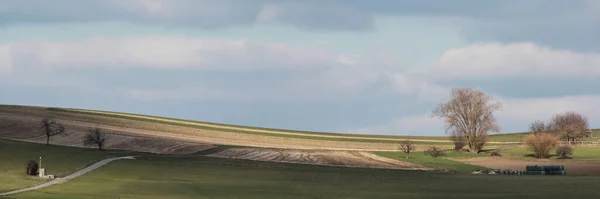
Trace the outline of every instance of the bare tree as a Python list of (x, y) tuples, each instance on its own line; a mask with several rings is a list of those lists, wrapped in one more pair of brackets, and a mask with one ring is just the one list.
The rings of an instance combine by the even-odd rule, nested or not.
[(550, 125), (545, 123), (546, 122), (542, 121), (537, 120), (533, 122), (532, 122), (529, 127), (530, 132), (534, 134), (541, 133), (549, 133), (551, 130)]
[(406, 154), (406, 158), (410, 158), (409, 157), (410, 152), (416, 149), (416, 147), (414, 143), (412, 141), (408, 140), (403, 140), (400, 144), (400, 145), (399, 149)]
[(500, 127), (496, 121), (494, 114), (495, 111), (500, 110), (501, 104), (497, 102), (495, 103), (489, 102), (493, 99), (481, 91), (468, 88), (452, 89), (452, 99), (446, 103), (438, 105), (438, 106), (433, 112), (434, 116), (442, 117), (445, 121), (445, 129), (446, 133), (457, 133), (464, 137), (471, 151), (477, 151), (481, 150), (485, 144), (488, 132), (500, 132)]
[(435, 146), (432, 146), (429, 148), (424, 152), (426, 156), (427, 155), (432, 156), (434, 159), (434, 164), (438, 164), (436, 162), (437, 157), (445, 155), (444, 151), (440, 148)]
[(105, 133), (100, 130), (102, 129), (98, 128), (93, 128), (95, 129), (91, 129), (89, 133), (84, 137), (84, 145), (86, 146), (95, 145), (100, 151), (104, 150), (105, 143), (107, 138)]
[(51, 137), (65, 132), (65, 127), (61, 124), (56, 122), (54, 118), (43, 118), (40, 122), (40, 128), (42, 129), (46, 136), (46, 145), (49, 145), (50, 136)]
[(587, 137), (591, 135), (588, 130), (589, 128), (588, 119), (584, 116), (578, 113), (574, 112), (566, 112), (564, 113), (555, 115), (551, 121), (551, 126), (552, 132), (561, 138), (567, 141), (574, 141), (577, 139)]

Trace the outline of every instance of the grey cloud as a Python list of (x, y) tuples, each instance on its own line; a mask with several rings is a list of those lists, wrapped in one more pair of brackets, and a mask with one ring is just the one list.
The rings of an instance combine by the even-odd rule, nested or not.
[(374, 17), (378, 15), (413, 16), (439, 17), (441, 19), (458, 19), (451, 22), (463, 28), (467, 39), (474, 42), (500, 41), (504, 42), (527, 41), (546, 44), (553, 47), (573, 49), (579, 51), (600, 51), (600, 40), (595, 39), (600, 33), (600, 5), (593, 0), (530, 0), (526, 1), (512, 0), (472, 0), (450, 1), (428, 0), (374, 0), (370, 1), (362, 0), (245, 0), (241, 1), (229, 0), (180, 0), (174, 1), (124, 0), (56, 0), (50, 1), (28, 0), (0, 0), (0, 25), (35, 23), (78, 23), (116, 21), (147, 24), (160, 24), (170, 26), (191, 26), (209, 29), (223, 28), (233, 26), (249, 26), (263, 21), (257, 19), (266, 6), (275, 6), (281, 12), (273, 13), (267, 17), (274, 23), (289, 25), (312, 31), (359, 31), (372, 30), (374, 26)]

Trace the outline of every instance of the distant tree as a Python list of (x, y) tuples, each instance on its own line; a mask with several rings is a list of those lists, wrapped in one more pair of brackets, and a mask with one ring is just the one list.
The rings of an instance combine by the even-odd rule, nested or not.
[(39, 170), (39, 166), (37, 162), (33, 160), (30, 160), (26, 162), (26, 174), (29, 175), (33, 175), (31, 176), (37, 175)]
[(552, 119), (549, 127), (554, 134), (567, 141), (574, 141), (578, 139), (591, 136), (589, 129), (588, 119), (584, 116), (578, 113), (574, 112), (567, 112), (555, 115)]
[(50, 137), (60, 134), (65, 132), (65, 127), (61, 124), (56, 122), (54, 118), (43, 118), (40, 123), (40, 127), (43, 131), (45, 133), (46, 139), (46, 145), (49, 145)]
[(558, 138), (554, 135), (547, 133), (535, 133), (537, 134), (532, 134), (525, 138), (524, 143), (536, 154), (534, 155), (538, 158), (548, 158), (550, 154), (550, 151), (555, 148), (558, 144)]
[(453, 89), (451, 94), (452, 98), (447, 103), (441, 104), (433, 111), (434, 115), (445, 119), (445, 129), (447, 133), (464, 137), (467, 144), (472, 152), (481, 150), (485, 144), (488, 132), (500, 132), (500, 127), (496, 121), (494, 114), (495, 111), (500, 110), (501, 104), (497, 102), (492, 103), (492, 98), (481, 91), (467, 88), (462, 88), (458, 89)]
[(569, 158), (569, 156), (573, 154), (573, 148), (571, 146), (567, 145), (561, 145), (563, 146), (559, 146), (556, 150), (556, 155), (560, 157), (561, 159), (565, 159)]
[(98, 128), (93, 128), (95, 129), (91, 129), (89, 133), (84, 137), (84, 145), (87, 146), (93, 145), (99, 148), (97, 149), (101, 151), (104, 150), (105, 143), (107, 138), (105, 133), (100, 130), (102, 129)]
[(445, 152), (440, 148), (435, 146), (431, 146), (424, 152), (426, 156), (427, 155), (428, 155), (434, 158), (434, 164), (436, 164), (436, 161), (437, 157), (445, 155)]
[(534, 134), (541, 133), (549, 133), (552, 131), (550, 125), (551, 124), (547, 124), (543, 121), (535, 120), (537, 121), (532, 122), (529, 127), (530, 132)]
[(409, 153), (416, 149), (416, 147), (414, 143), (412, 141), (408, 140), (404, 140), (400, 142), (400, 146), (399, 149), (406, 154), (406, 158), (409, 158)]

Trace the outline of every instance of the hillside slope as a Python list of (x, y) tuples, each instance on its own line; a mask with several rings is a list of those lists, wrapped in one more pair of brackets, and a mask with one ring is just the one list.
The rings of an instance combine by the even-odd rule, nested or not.
[[(74, 130), (52, 139), (55, 143), (73, 146), (77, 146), (86, 130), (95, 127), (103, 128), (121, 141), (131, 139), (141, 147), (160, 140), (164, 148), (176, 149), (183, 148), (198, 148), (198, 146), (186, 146), (195, 144), (208, 145), (212, 144), (297, 149), (357, 150), (382, 151), (397, 151), (397, 142), (406, 139), (411, 139), (423, 147), (431, 145), (450, 147), (452, 143), (444, 136), (386, 136), (326, 133), (260, 128), (221, 124), (184, 120), (169, 118), (122, 113), (89, 110), (41, 107), (0, 105), (0, 123), (3, 127), (0, 131), (0, 137), (4, 138), (40, 142), (43, 136), (36, 127), (42, 117), (53, 117)], [(521, 138), (518, 134), (492, 135), (490, 145), (518, 144)], [(168, 152), (168, 149), (161, 149), (162, 152)], [(123, 147), (128, 144), (122, 142)], [(118, 144), (113, 142), (113, 147)]]

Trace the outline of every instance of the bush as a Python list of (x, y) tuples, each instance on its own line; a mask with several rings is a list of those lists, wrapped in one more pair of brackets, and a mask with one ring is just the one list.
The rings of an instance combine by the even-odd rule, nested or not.
[(26, 164), (26, 174), (29, 175), (33, 176), (38, 175), (38, 172), (39, 166), (37, 162), (33, 160), (28, 160)]
[(425, 155), (428, 155), (434, 158), (434, 164), (436, 164), (436, 161), (437, 157), (446, 155), (445, 154), (445, 152), (440, 148), (435, 146), (431, 146), (425, 151), (424, 152)]
[(556, 149), (556, 155), (557, 155), (562, 159), (570, 158), (568, 157), (573, 154), (573, 150), (571, 146), (567, 145), (562, 145)]
[(491, 151), (490, 156), (502, 156), (500, 152), (496, 151), (492, 152)]
[(530, 149), (534, 152), (536, 157), (539, 158), (548, 158), (551, 150), (555, 148), (558, 144), (559, 141), (557, 137), (553, 135), (546, 133), (537, 133), (529, 136), (525, 138), (525, 144), (530, 147)]

